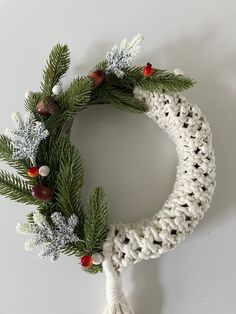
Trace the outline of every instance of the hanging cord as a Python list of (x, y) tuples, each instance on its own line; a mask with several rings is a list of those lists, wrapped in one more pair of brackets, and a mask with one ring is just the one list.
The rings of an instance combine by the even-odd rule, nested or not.
[(111, 258), (113, 250), (113, 242), (115, 234), (115, 227), (111, 226), (109, 233), (103, 247), (103, 252), (104, 258), (103, 265), (103, 269), (106, 276), (106, 291), (108, 304), (103, 313), (104, 314), (134, 314), (133, 310), (129, 304), (127, 298), (124, 293), (122, 279), (122, 273), (117, 271), (114, 266)]

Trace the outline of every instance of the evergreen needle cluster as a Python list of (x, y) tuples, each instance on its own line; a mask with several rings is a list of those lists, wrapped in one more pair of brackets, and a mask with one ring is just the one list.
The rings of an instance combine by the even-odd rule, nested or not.
[[(35, 205), (40, 212), (45, 216), (49, 224), (51, 224), (51, 215), (56, 212), (60, 212), (64, 216), (68, 218), (73, 214), (78, 217), (78, 223), (75, 230), (76, 234), (80, 241), (66, 245), (62, 250), (65, 254), (74, 255), (79, 258), (84, 255), (91, 255), (97, 252), (101, 252), (108, 230), (108, 209), (104, 191), (101, 186), (94, 188), (88, 199), (87, 205), (84, 210), (81, 200), (81, 190), (84, 180), (84, 168), (79, 152), (64, 132), (65, 126), (78, 112), (95, 103), (100, 104), (104, 103), (112, 105), (119, 109), (139, 113), (147, 111), (147, 107), (144, 101), (137, 100), (132, 93), (135, 86), (151, 91), (162, 92), (179, 92), (191, 87), (194, 83), (189, 77), (174, 74), (163, 70), (155, 69), (150, 77), (143, 77), (143, 67), (133, 67), (122, 70), (123, 76), (119, 77), (111, 72), (106, 73), (104, 81), (101, 85), (97, 86), (89, 76), (76, 78), (64, 92), (57, 96), (52, 94), (52, 90), (55, 84), (60, 84), (69, 67), (70, 61), (70, 54), (67, 45), (58, 44), (52, 50), (46, 64), (41, 85), (41, 91), (33, 94), (25, 100), (25, 109), (29, 112), (34, 114), (35, 120), (43, 122), (50, 135), (40, 143), (37, 153), (36, 165), (48, 165), (50, 169), (50, 176), (32, 178), (27, 175), (27, 169), (30, 165), (30, 160), (13, 160), (13, 148), (9, 139), (5, 135), (0, 136), (0, 160), (5, 162), (16, 170), (16, 174), (12, 174), (5, 171), (0, 171), (0, 193), (15, 201), (30, 205)], [(59, 107), (58, 113), (47, 116), (43, 116), (36, 113), (36, 104), (47, 96), (54, 97)], [(31, 193), (31, 188), (39, 184), (44, 184), (53, 190), (53, 199), (49, 202), (43, 202), (34, 198)], [(107, 60), (97, 65), (95, 70), (100, 70), (106, 72)], [(101, 270), (101, 266), (92, 265), (87, 271), (93, 274)], [(28, 223), (34, 224), (33, 211), (27, 215)]]

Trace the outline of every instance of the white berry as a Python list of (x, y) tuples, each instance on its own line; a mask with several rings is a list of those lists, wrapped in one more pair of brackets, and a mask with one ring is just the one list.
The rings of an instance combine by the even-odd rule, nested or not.
[(50, 168), (48, 166), (44, 165), (45, 166), (41, 166), (39, 169), (39, 173), (41, 177), (42, 176), (45, 177), (49, 175), (50, 171)]
[(176, 75), (184, 75), (184, 72), (179, 68), (177, 68), (172, 72)]
[(57, 96), (61, 94), (63, 90), (61, 85), (57, 84), (52, 88), (52, 90), (53, 94)]
[(102, 255), (99, 253), (94, 253), (92, 256), (92, 260), (94, 265), (100, 265), (102, 263), (103, 259)]
[(33, 91), (26, 91), (25, 96), (26, 99), (33, 97), (34, 94)]

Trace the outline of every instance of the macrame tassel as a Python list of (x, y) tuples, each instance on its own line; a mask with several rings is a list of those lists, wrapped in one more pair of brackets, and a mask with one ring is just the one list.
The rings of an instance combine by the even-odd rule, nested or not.
[(130, 306), (126, 297), (123, 290), (122, 277), (122, 276), (117, 273), (113, 266), (110, 258), (105, 258), (103, 265), (104, 272), (106, 275), (106, 289), (108, 305), (107, 306), (103, 312), (103, 314), (134, 314), (133, 310)]

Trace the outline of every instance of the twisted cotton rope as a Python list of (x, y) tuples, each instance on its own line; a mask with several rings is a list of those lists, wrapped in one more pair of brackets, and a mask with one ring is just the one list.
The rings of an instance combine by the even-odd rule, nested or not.
[(189, 103), (186, 98), (180, 95), (171, 95), (149, 92), (139, 89), (135, 89), (134, 93), (137, 98), (146, 100), (149, 110), (146, 115), (153, 120), (162, 129), (166, 131), (175, 143), (179, 161), (177, 168), (176, 181), (174, 185), (173, 191), (163, 206), (163, 208), (150, 219), (144, 219), (136, 223), (126, 224), (114, 224), (110, 226), (110, 231), (104, 245), (104, 253), (105, 259), (103, 265), (104, 271), (107, 276), (107, 292), (108, 306), (104, 313), (109, 314), (132, 314), (133, 311), (128, 304), (123, 292), (121, 275), (123, 271), (128, 265), (152, 258), (160, 257), (160, 255), (173, 249), (189, 235), (203, 217), (211, 202), (215, 186), (215, 159), (212, 144), (212, 137), (209, 125), (205, 118), (198, 107)]

